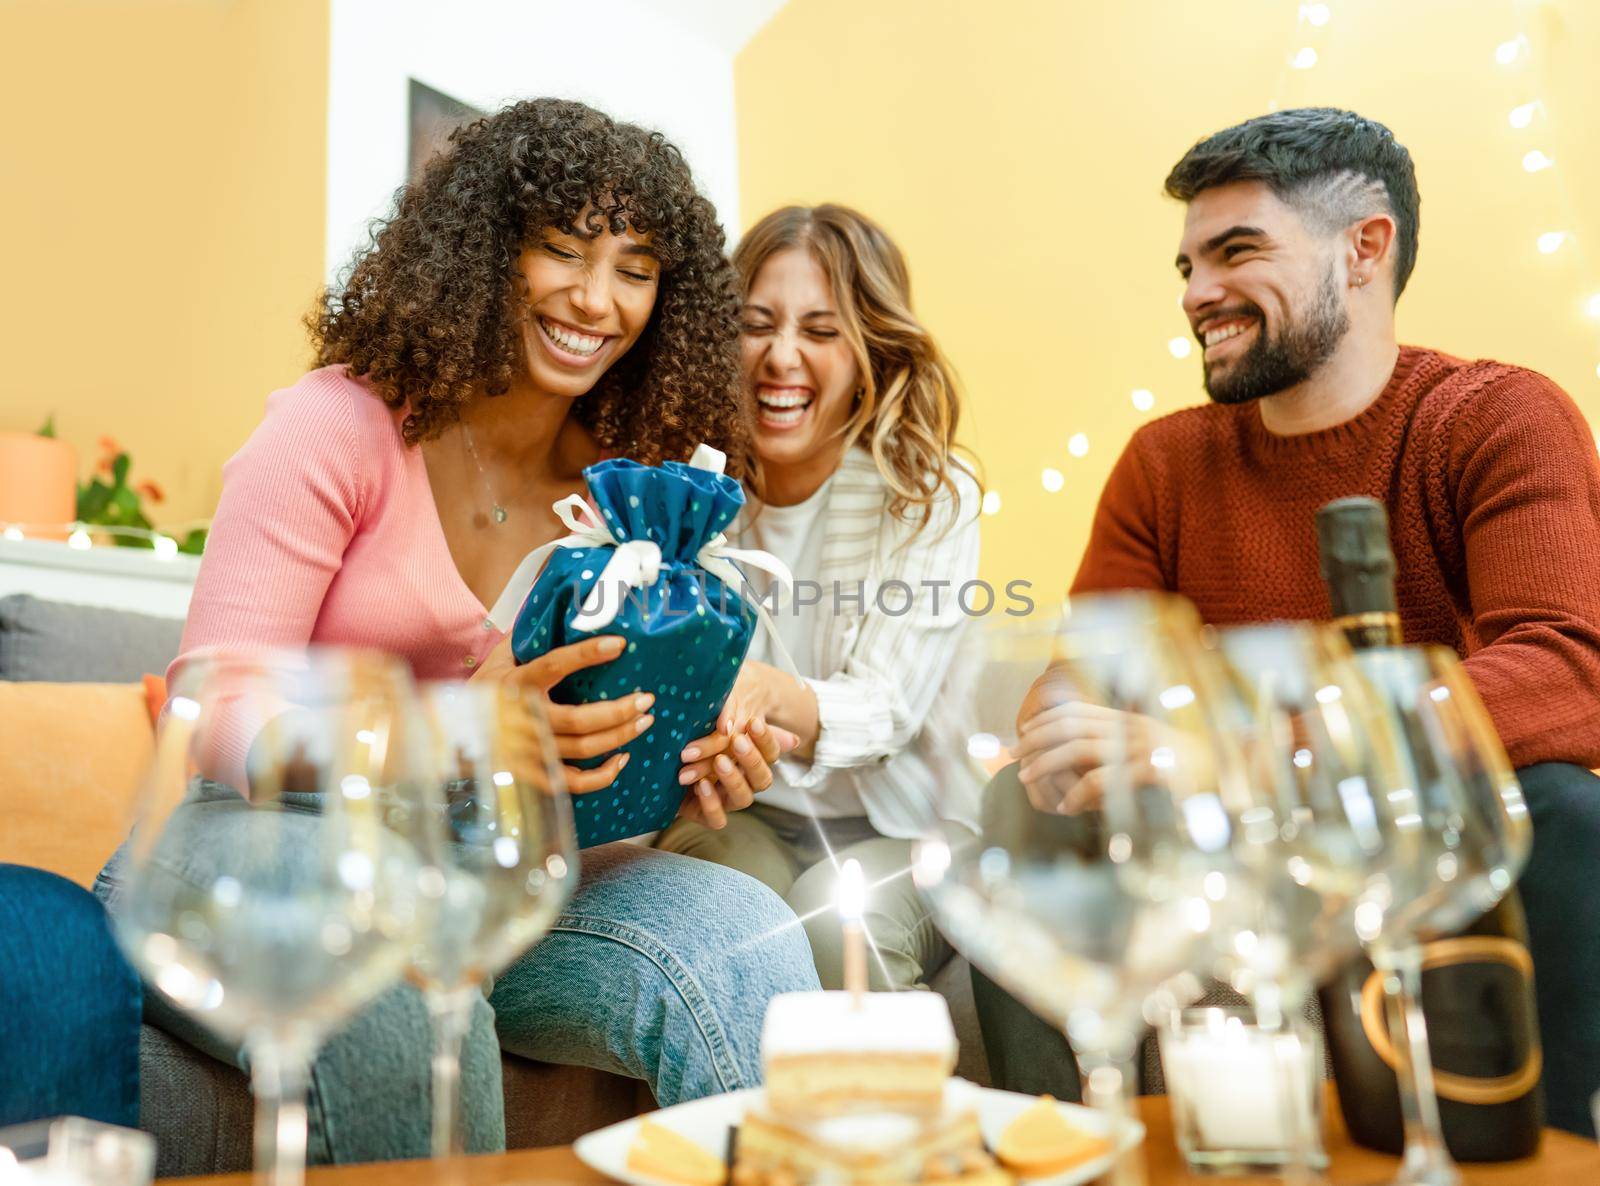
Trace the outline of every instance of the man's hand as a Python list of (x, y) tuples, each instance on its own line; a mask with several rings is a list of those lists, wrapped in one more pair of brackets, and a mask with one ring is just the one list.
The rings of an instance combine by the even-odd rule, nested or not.
[[(594, 757), (627, 744), (654, 724), (654, 717), (648, 711), (655, 701), (654, 694), (642, 693), (615, 700), (581, 705), (555, 704), (548, 692), (570, 673), (610, 661), (622, 652), (626, 640), (618, 636), (601, 636), (556, 648), (519, 667), (515, 664), (509, 634), (491, 653), (471, 679), (498, 682), (533, 693), (542, 700), (560, 758), (571, 760)], [(585, 770), (569, 765), (563, 766), (570, 794), (584, 794), (610, 786), (628, 762), (628, 755), (618, 753), (597, 767)]]
[(1173, 754), (1167, 765), (1170, 769), (1180, 748), (1181, 733), (1159, 720), (1078, 700), (1070, 700), (1041, 710), (1019, 723), (1018, 735), (1019, 776), (1035, 808), (1049, 813), (1071, 815), (1099, 807), (1111, 778), (1138, 777), (1157, 768), (1152, 760), (1158, 749), (1170, 747)]

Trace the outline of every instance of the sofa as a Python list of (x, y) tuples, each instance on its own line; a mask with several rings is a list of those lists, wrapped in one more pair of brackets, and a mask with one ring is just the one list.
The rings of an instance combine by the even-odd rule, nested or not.
[[(178, 648), (182, 622), (116, 610), (71, 606), (16, 594), (0, 599), (0, 811), (8, 823), (0, 833), (0, 862), (47, 869), (86, 887), (128, 830), (134, 795), (154, 748), (143, 675), (163, 672)], [(140, 1031), (139, 1125), (158, 1139), (158, 1175), (216, 1174), (250, 1167), (251, 1109), (246, 1077), (145, 1024)], [(507, 1139), (512, 1148), (563, 1144), (581, 1134), (655, 1106), (644, 1084), (590, 1068), (541, 1064), (506, 1053), (503, 1062)], [(949, 1000), (961, 1045), (960, 1075), (981, 1083), (988, 1079), (965, 962), (956, 957), (941, 970), (931, 986)]]

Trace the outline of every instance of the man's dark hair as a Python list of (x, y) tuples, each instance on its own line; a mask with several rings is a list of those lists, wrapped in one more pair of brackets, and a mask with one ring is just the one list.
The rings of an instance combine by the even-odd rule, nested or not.
[(1173, 168), (1165, 180), (1166, 194), (1187, 203), (1205, 189), (1242, 181), (1260, 181), (1320, 229), (1332, 232), (1379, 211), (1391, 214), (1397, 223), (1395, 250), (1395, 300), (1403, 290), (1414, 267), (1417, 253), (1420, 200), (1411, 156), (1386, 126), (1348, 111), (1332, 108), (1295, 108), (1258, 117), (1213, 134), (1194, 145)]

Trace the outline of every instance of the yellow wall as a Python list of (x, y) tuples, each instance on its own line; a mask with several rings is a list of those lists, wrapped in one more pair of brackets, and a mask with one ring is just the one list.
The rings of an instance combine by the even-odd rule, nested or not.
[(83, 472), (95, 462), (98, 437), (111, 435), (133, 455), (133, 479), (155, 479), (169, 497), (153, 514), (158, 525), (210, 514), (220, 489), (220, 466), (258, 421), (267, 392), (294, 380), (309, 357), (301, 319), (322, 275), (328, 54), (328, 0), (145, 0), (112, 3), (77, 0), (6, 0), (0, 9), (0, 233), (4, 242), (0, 332), (6, 351), (0, 379), (0, 430), (33, 430), (53, 411), (61, 435), (77, 445)]
[[(1600, 238), (1600, 73), (1600, 6), (1586, 0), (1521, 5), (1504, 0), (1328, 0), (1332, 19), (1321, 30), (1298, 26), (1293, 0), (1126, 0), (1067, 3), (1060, 0), (792, 0), (736, 61), (744, 226), (783, 202), (846, 201), (881, 219), (909, 253), (919, 310), (954, 358), (971, 395), (964, 439), (977, 450), (1003, 506), (985, 525), (985, 575), (994, 582), (1025, 576), (1054, 591), (1071, 579), (1103, 479), (1130, 433), (1145, 419), (1203, 400), (1198, 353), (1174, 360), (1165, 343), (1187, 332), (1172, 262), (1183, 214), (1160, 193), (1165, 171), (1199, 136), (1264, 111), (1269, 103), (1347, 105), (1388, 124), (1415, 156), (1423, 199), (1419, 267), (1400, 306), (1401, 339), (1474, 356), (1499, 356), (1552, 374), (1600, 424), (1600, 323), (1583, 315), (1582, 301), (1600, 290)], [(1535, 63), (1498, 68), (1493, 48), (1516, 34), (1524, 16)], [(1508, 126), (1508, 109), (1542, 94), (1548, 115), (1520, 133)], [(1536, 234), (1560, 226), (1580, 237), (1549, 258), (1534, 250)], [(1559, 168), (1528, 176), (1519, 162), (1535, 146), (1557, 159)], [(1288, 71), (1286, 58), (1304, 43), (1320, 52), (1314, 70)], [(1065, 489), (1048, 495), (1039, 476), (1047, 465), (1066, 474)], [(1155, 392), (1155, 410), (1140, 414), (1129, 399), (1135, 387)], [(1086, 457), (1070, 457), (1066, 443), (1078, 431), (1090, 439)]]

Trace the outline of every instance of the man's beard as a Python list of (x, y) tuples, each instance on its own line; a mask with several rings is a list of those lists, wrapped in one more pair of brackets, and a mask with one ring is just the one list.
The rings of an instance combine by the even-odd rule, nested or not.
[(1221, 404), (1242, 404), (1280, 392), (1306, 381), (1332, 356), (1349, 328), (1349, 317), (1340, 297), (1334, 269), (1330, 266), (1304, 319), (1287, 326), (1282, 333), (1269, 340), (1266, 320), (1258, 306), (1246, 305), (1241, 311), (1256, 317), (1258, 338), (1246, 353), (1216, 375), (1205, 366), (1205, 388), (1212, 401)]

